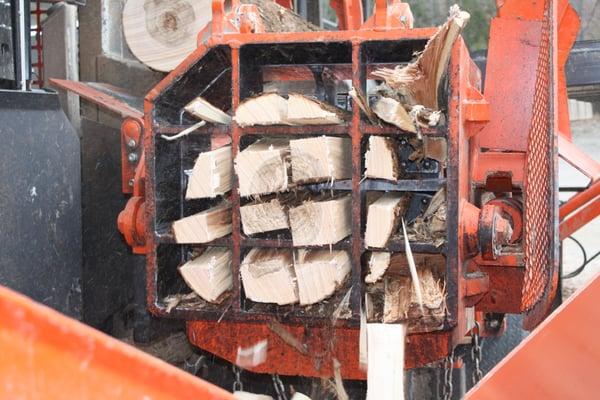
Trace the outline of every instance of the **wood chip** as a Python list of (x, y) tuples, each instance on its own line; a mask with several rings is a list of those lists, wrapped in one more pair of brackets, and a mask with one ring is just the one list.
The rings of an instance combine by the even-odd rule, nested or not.
[(379, 248), (384, 248), (392, 235), (397, 231), (401, 216), (403, 216), (409, 203), (409, 198), (402, 193), (394, 192), (386, 193), (368, 207), (367, 220), (365, 236), (365, 243), (368, 247)]
[(376, 324), (372, 323), (367, 325), (368, 353), (367, 392), (366, 400), (395, 400), (404, 399), (404, 352), (406, 332), (406, 326), (402, 324)]
[(217, 303), (222, 294), (231, 289), (233, 283), (231, 266), (232, 258), (231, 250), (225, 248), (213, 247), (209, 247), (199, 256), (187, 262), (179, 267), (179, 271), (188, 286), (203, 299), (208, 302)]
[(287, 118), (288, 104), (286, 99), (275, 93), (266, 93), (254, 97), (248, 98), (241, 102), (236, 110), (234, 118), (235, 122), (241, 127), (260, 125), (288, 125)]
[(231, 219), (231, 204), (224, 202), (207, 210), (179, 220), (174, 222), (172, 226), (176, 243), (183, 244), (189, 244), (206, 243), (216, 239), (230, 234), (232, 230)]
[(247, 298), (253, 301), (261, 303), (274, 303), (280, 305), (292, 304), (299, 302), (298, 288), (294, 272), (292, 250), (286, 250), (267, 248), (252, 248), (244, 259), (240, 267), (241, 276), (245, 294)]
[(369, 105), (368, 101), (363, 93), (362, 89), (353, 87), (348, 93), (359, 107), (365, 114), (371, 123), (377, 123), (377, 117)]
[(273, 400), (273, 397), (266, 395), (256, 394), (248, 392), (241, 391), (237, 391), (233, 393), (233, 397), (237, 400)]
[(294, 93), (290, 93), (288, 97), (287, 122), (293, 125), (319, 125), (342, 124), (348, 119), (349, 114), (338, 108), (301, 94)]
[(310, 138), (293, 140), (290, 141), (291, 155), (292, 177), (293, 182), (298, 183), (331, 181), (351, 178), (352, 172), (352, 147), (350, 138), (344, 138), (324, 136)]
[(368, 149), (365, 155), (365, 177), (375, 179), (383, 179), (391, 181), (396, 181), (400, 178), (400, 173), (398, 151), (398, 145), (394, 139), (380, 136), (373, 135), (369, 137), (368, 145)]
[(211, 104), (200, 96), (193, 100), (185, 106), (184, 110), (197, 118), (208, 122), (226, 125), (229, 125), (231, 121), (231, 117), (227, 114), (221, 110)]
[(239, 153), (235, 159), (235, 171), (238, 177), (239, 187), (239, 192), (241, 196), (259, 195), (285, 191), (288, 189), (288, 167), (286, 159), (289, 155), (289, 142), (284, 139), (265, 138), (254, 143)]
[(252, 346), (244, 348), (238, 346), (236, 360), (235, 364), (240, 367), (246, 369), (253, 368), (265, 362), (267, 358), (268, 340), (264, 339)]
[(371, 252), (368, 263), (369, 271), (368, 275), (365, 278), (365, 283), (370, 284), (376, 283), (380, 280), (388, 269), (390, 265), (391, 257), (391, 253), (385, 252)]
[(402, 104), (398, 101), (394, 99), (386, 97), (380, 97), (374, 101), (372, 108), (374, 113), (382, 120), (391, 124), (405, 131), (413, 133), (417, 133), (417, 130), (413, 122), (413, 120)]
[(232, 167), (231, 146), (225, 146), (218, 149), (201, 153), (197, 158), (193, 169), (189, 179), (185, 197), (186, 199), (213, 198), (226, 193), (231, 190), (232, 178)]
[(298, 250), (297, 256), (294, 262), (294, 268), (298, 284), (300, 305), (304, 305), (315, 304), (332, 295), (343, 283), (351, 270), (351, 261), (347, 251), (309, 250), (303, 250)]
[(290, 209), (289, 214), (293, 242), (294, 246), (303, 246), (335, 244), (350, 235), (351, 231), (351, 196), (344, 196), (338, 198), (322, 201), (306, 201), (301, 206)]

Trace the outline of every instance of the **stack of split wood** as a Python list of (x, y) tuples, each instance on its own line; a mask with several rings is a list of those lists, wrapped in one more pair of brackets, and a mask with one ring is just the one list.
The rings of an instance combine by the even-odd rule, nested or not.
[(295, 255), (293, 250), (255, 248), (250, 250), (243, 260), (240, 267), (243, 286), (247, 298), (253, 301), (261, 303), (274, 303), (280, 305), (295, 304), (308, 305), (317, 303), (331, 296), (345, 281), (351, 270), (351, 263), (348, 253), (344, 251), (314, 250), (297, 250)]
[(418, 133), (422, 127), (432, 127), (438, 125), (443, 117), (438, 96), (440, 86), (447, 69), (452, 47), (471, 16), (466, 12), (462, 12), (457, 6), (453, 6), (450, 11), (450, 16), (448, 20), (429, 41), (424, 49), (412, 63), (392, 69), (388, 68), (381, 68), (373, 72), (374, 76), (383, 80), (382, 84), (378, 86), (376, 95), (369, 103), (360, 90), (355, 87), (351, 94), (370, 120), (378, 118), (407, 132)]
[(427, 332), (437, 330), (442, 327), (446, 309), (444, 285), (442, 277), (445, 266), (445, 258), (440, 255), (428, 255), (418, 254), (414, 256), (421, 298), (417, 295), (416, 284), (412, 280), (410, 270), (409, 254), (393, 254), (382, 252), (372, 252), (369, 256), (368, 267), (369, 271), (365, 278), (366, 287), (365, 306), (366, 317), (369, 322), (398, 323), (407, 323), (410, 332)]

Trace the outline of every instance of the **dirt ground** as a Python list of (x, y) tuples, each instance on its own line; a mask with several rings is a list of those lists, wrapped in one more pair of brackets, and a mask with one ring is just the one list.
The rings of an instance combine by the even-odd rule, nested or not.
[[(600, 160), (600, 116), (596, 118), (582, 121), (573, 121), (571, 125), (574, 142), (585, 152), (594, 159)], [(573, 235), (585, 248), (589, 258), (600, 250), (600, 217), (596, 219)], [(590, 263), (582, 273), (575, 278), (563, 280), (563, 298), (565, 299), (600, 272), (600, 256)], [(563, 244), (563, 275), (576, 269), (583, 261), (582, 252), (575, 242), (567, 239)], [(559, 167), (559, 184), (564, 187), (585, 186), (590, 180), (565, 162), (561, 160)], [(560, 199), (564, 201), (571, 197), (572, 193), (561, 193)]]

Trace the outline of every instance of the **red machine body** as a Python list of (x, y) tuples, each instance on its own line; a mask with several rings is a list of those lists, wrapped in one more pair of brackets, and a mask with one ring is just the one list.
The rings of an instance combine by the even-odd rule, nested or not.
[[(340, 79), (351, 80), (354, 87), (363, 87), (375, 65), (407, 62), (435, 32), (434, 28), (413, 29), (410, 7), (400, 1), (377, 0), (374, 15), (364, 22), (360, 1), (344, 0), (331, 1), (340, 21), (340, 32), (264, 33), (254, 17), (256, 6), (231, 4), (237, 14), (226, 13), (224, 0), (214, 0), (212, 24), (199, 34), (198, 48), (147, 95), (143, 115), (118, 105), (113, 108), (126, 118), (122, 126), (123, 148), (123, 191), (133, 196), (119, 218), (119, 229), (135, 252), (147, 255), (148, 308), (156, 315), (186, 319), (189, 339), (195, 345), (229, 361), (235, 361), (237, 348), (252, 345), (265, 338), (269, 340), (268, 361), (253, 370), (284, 375), (330, 376), (333, 357), (341, 361), (343, 378), (365, 379), (358, 362), (361, 261), (365, 249), (362, 240), (361, 145), (365, 136), (405, 134), (395, 128), (371, 125), (361, 118), (360, 107), (352, 107), (353, 117), (349, 126), (239, 128), (234, 122), (230, 127), (206, 126), (174, 145), (158, 139), (161, 134), (177, 133), (187, 126), (180, 113), (184, 105), (199, 94), (219, 108), (235, 110), (253, 79), (302, 80), (311, 75), (307, 63), (328, 65)], [(486, 313), (525, 313), (526, 328), (536, 327), (548, 314), (557, 289), (559, 239), (573, 232), (600, 212), (597, 163), (582, 157), (570, 141), (568, 127), (564, 67), (580, 21), (567, 0), (530, 1), (506, 0), (497, 2), (499, 16), (492, 21), (485, 88), (482, 92), (481, 74), (461, 39), (454, 44), (448, 70), (447, 125), (422, 134), (448, 139), (448, 164), (445, 178), (429, 183), (429, 192), (445, 185), (448, 199), (447, 242), (442, 252), (446, 260), (447, 319), (442, 330), (408, 335), (405, 361), (408, 369), (444, 359)], [(335, 321), (295, 312), (282, 317), (275, 312), (253, 312), (245, 308), (239, 279), (234, 279), (232, 301), (221, 306), (183, 304), (168, 312), (163, 297), (183, 288), (174, 269), (185, 259), (188, 248), (175, 244), (167, 223), (192, 211), (182, 204), (182, 187), (170, 187), (169, 178), (179, 182), (193, 154), (231, 142), (234, 157), (246, 139), (259, 134), (295, 136), (314, 133), (351, 136), (354, 172), (345, 189), (353, 193), (353, 236), (336, 246), (348, 250), (354, 260), (350, 319)], [(560, 208), (560, 236), (557, 179), (558, 145), (564, 157), (594, 178), (590, 188)], [(232, 248), (234, 276), (238, 276), (240, 259), (248, 247), (292, 247), (291, 243), (244, 237), (240, 230), (239, 199), (235, 185), (230, 199), (233, 205), (233, 235), (210, 244)], [(246, 60), (268, 46), (293, 55), (308, 46), (316, 53), (282, 62), (247, 66)], [(103, 92), (74, 83), (54, 82), (96, 102), (109, 106), (113, 100), (99, 99)], [(417, 244), (415, 252), (434, 253), (438, 250)], [(390, 244), (391, 251), (404, 251), (400, 242)], [(180, 200), (175, 204), (164, 203), (169, 195)], [(394, 190), (417, 190), (417, 183)], [(172, 176), (162, 173), (175, 167)], [(169, 161), (177, 158), (177, 168)]]

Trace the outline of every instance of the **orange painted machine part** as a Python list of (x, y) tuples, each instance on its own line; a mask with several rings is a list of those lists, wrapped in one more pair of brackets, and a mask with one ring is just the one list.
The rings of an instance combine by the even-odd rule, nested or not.
[(500, 363), (484, 377), (482, 381), (465, 396), (466, 400), (525, 399), (598, 399), (598, 372), (600, 368), (600, 343), (597, 339), (597, 333), (594, 327), (600, 326), (600, 274), (586, 286), (581, 289), (558, 308)]
[(120, 399), (125, 400), (132, 399), (175, 400), (204, 399), (225, 400), (234, 399), (233, 395), (222, 389), (182, 371), (177, 368), (48, 308), (4, 287), (0, 287), (0, 314), (2, 318), (0, 325), (0, 399), (36, 399), (55, 400), (67, 398), (93, 400)]

